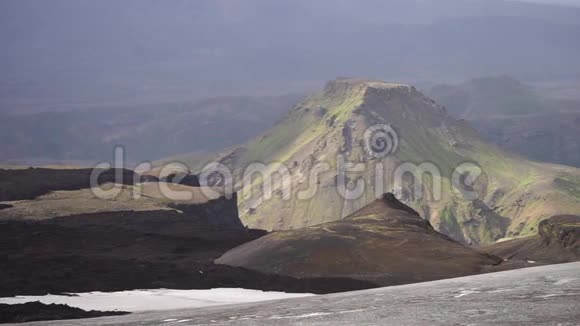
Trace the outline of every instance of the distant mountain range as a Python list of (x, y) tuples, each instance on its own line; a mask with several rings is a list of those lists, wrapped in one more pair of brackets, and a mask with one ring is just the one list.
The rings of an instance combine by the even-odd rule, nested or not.
[[(241, 96), (219, 97), (191, 102), (172, 102), (144, 105), (106, 107), (92, 110), (35, 113), (31, 114), (0, 114), (0, 153), (3, 161), (36, 165), (43, 165), (55, 163), (72, 163), (83, 166), (102, 160), (110, 160), (114, 146), (118, 144), (125, 146), (130, 161), (147, 160), (173, 160), (182, 161), (195, 168), (212, 157), (212, 153), (244, 142), (261, 134), (285, 115), (288, 110), (301, 99), (304, 95), (286, 95), (282, 96)], [(577, 141), (580, 137), (580, 92), (571, 95), (567, 85), (555, 85), (538, 89), (505, 75), (500, 76), (476, 78), (459, 84), (432, 84), (421, 87), (425, 92), (443, 106), (452, 117), (469, 121), (487, 141), (497, 144), (508, 150), (535, 160), (580, 167), (580, 146)], [(559, 90), (565, 91), (567, 98), (560, 98)]]
[(24, 115), (0, 115), (0, 157), (5, 161), (20, 162), (24, 164), (39, 165), (73, 161), (85, 166), (104, 160), (108, 161), (112, 159), (114, 145), (122, 145), (126, 151), (127, 159), (133, 162), (141, 160), (154, 160), (182, 153), (197, 152), (211, 152), (235, 145), (250, 139), (269, 127), (282, 117), (289, 107), (300, 99), (299, 95), (266, 97), (224, 97), (202, 100), (192, 103), (162, 103), (155, 105), (128, 107), (117, 107), (94, 110), (59, 112), (47, 112)]
[(484, 138), (513, 152), (522, 154), (534, 160), (557, 163), (573, 166), (580, 167), (580, 145), (578, 141), (580, 137), (580, 100), (554, 98), (519, 81), (507, 76), (473, 79), (457, 85), (437, 85), (430, 88), (427, 93), (443, 105), (451, 116), (461, 119), (466, 119), (479, 130)]

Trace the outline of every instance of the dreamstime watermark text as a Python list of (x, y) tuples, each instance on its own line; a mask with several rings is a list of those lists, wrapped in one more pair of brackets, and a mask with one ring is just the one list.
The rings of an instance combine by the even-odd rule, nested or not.
[[(442, 170), (449, 171), (448, 165), (442, 168), (433, 162), (407, 162), (396, 159), (396, 155), (401, 145), (398, 134), (393, 127), (387, 124), (379, 124), (371, 127), (364, 131), (363, 142), (364, 162), (350, 161), (347, 154), (341, 153), (337, 154), (333, 161), (317, 162), (304, 171), (298, 162), (287, 163), (283, 162), (254, 162), (241, 169), (233, 169), (220, 162), (213, 162), (206, 165), (195, 174), (199, 183), (199, 190), (208, 198), (224, 197), (231, 198), (235, 192), (250, 192), (250, 197), (259, 196), (261, 201), (266, 201), (276, 197), (286, 201), (295, 200), (306, 201), (315, 198), (321, 188), (334, 188), (337, 194), (344, 200), (357, 200), (371, 191), (377, 199), (387, 192), (392, 192), (400, 198), (410, 198), (417, 201), (429, 196), (429, 201), (441, 201), (445, 181), (449, 184), (454, 194), (469, 200), (478, 199), (482, 194), (476, 190), (479, 178), (486, 176), (481, 168), (476, 162), (463, 162), (451, 168), (451, 174), (443, 175)], [(113, 163), (105, 162), (95, 165), (91, 178), (91, 189), (96, 197), (106, 199), (114, 198), (123, 192), (123, 187), (110, 184), (124, 184), (130, 191), (133, 199), (140, 199), (143, 195), (143, 186), (148, 183), (157, 183), (157, 194), (170, 201), (186, 201), (192, 199), (193, 192), (173, 185), (182, 183), (190, 172), (185, 164), (178, 162), (171, 162), (155, 167), (149, 162), (143, 162), (130, 169), (137, 172), (128, 177), (125, 168), (125, 149), (121, 145), (114, 148)]]

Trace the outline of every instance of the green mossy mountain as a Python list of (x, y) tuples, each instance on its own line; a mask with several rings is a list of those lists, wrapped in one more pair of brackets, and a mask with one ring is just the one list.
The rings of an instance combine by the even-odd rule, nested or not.
[[(230, 150), (218, 157), (219, 161), (233, 169), (239, 193), (240, 214), (244, 222), (251, 227), (273, 230), (293, 229), (339, 220), (370, 203), (386, 192), (395, 192), (404, 203), (413, 207), (438, 230), (463, 243), (490, 243), (500, 239), (535, 234), (539, 222), (551, 216), (580, 213), (580, 170), (570, 167), (532, 162), (484, 141), (468, 123), (452, 118), (443, 107), (411, 86), (364, 79), (342, 78), (328, 83), (325, 88), (294, 107), (279, 123), (261, 137), (245, 145)], [(269, 198), (263, 196), (263, 177), (254, 177), (251, 183), (241, 181), (246, 167), (255, 162), (269, 163), (282, 163), (288, 168), (291, 182), (288, 188), (276, 176), (276, 167), (271, 164), (269, 172), (273, 172), (273, 195)], [(369, 154), (365, 141), (365, 132), (375, 125), (387, 125), (397, 132), (398, 140), (397, 150), (384, 158)], [(401, 164), (433, 164), (440, 172), (440, 178), (426, 174), (415, 179), (422, 185), (423, 195), (412, 191), (413, 182), (406, 176), (397, 180), (394, 173)], [(455, 168), (466, 163), (475, 163), (483, 172), (474, 183), (461, 191), (455, 191), (451, 181)], [(359, 179), (365, 181), (365, 189), (360, 197), (344, 200), (337, 190), (337, 181), (342, 174), (346, 175), (351, 190)], [(348, 162), (364, 163), (365, 168), (356, 172), (341, 172), (336, 158), (340, 155)], [(319, 174), (314, 182), (310, 176), (314, 168), (323, 163), (328, 164), (329, 170)], [(311, 185), (316, 185), (316, 192), (307, 199), (300, 199), (300, 194)], [(465, 198), (465, 189), (477, 193), (477, 199)], [(377, 164), (382, 164), (382, 188), (377, 168)], [(441, 185), (441, 196), (437, 199), (436, 185)]]

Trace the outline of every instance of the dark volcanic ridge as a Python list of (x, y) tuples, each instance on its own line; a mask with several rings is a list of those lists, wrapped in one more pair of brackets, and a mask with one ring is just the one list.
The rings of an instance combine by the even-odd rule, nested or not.
[(112, 311), (102, 312), (104, 311), (87, 311), (77, 308), (71, 307), (67, 305), (53, 304), (48, 305), (38, 302), (31, 302), (29, 303), (13, 305), (4, 304), (0, 304), (0, 323), (21, 323), (39, 321), (64, 320), (91, 318), (110, 316), (117, 316), (130, 314), (128, 312)]
[[(321, 278), (301, 279), (261, 273), (241, 268), (216, 265), (212, 261), (229, 250), (265, 235), (266, 231), (248, 229), (240, 222), (235, 195), (231, 200), (223, 197), (194, 204), (182, 203), (166, 203), (169, 209), (137, 211), (106, 211), (78, 214), (44, 219), (40, 215), (36, 220), (25, 218), (0, 220), (0, 296), (27, 295), (42, 295), (50, 293), (104, 291), (165, 288), (180, 289), (240, 288), (301, 293), (329, 293), (371, 288), (378, 285), (369, 282), (340, 278)], [(33, 198), (57, 190), (77, 190), (89, 187), (90, 170), (27, 169), (23, 170), (0, 170), (0, 200)], [(194, 185), (199, 183), (195, 174), (170, 175), (165, 181), (151, 178), (146, 182), (166, 182)], [(100, 183), (115, 182), (115, 172), (122, 172), (124, 181), (130, 184), (135, 180), (135, 172), (109, 170), (102, 173)]]
[[(64, 170), (40, 168), (30, 168), (19, 170), (8, 170), (0, 169), (0, 201), (11, 201), (32, 199), (50, 192), (60, 190), (77, 190), (91, 188), (90, 179), (93, 169), (80, 169), (76, 170), (70, 169)], [(132, 171), (124, 169), (110, 169), (108, 170), (103, 170), (98, 179), (98, 184), (113, 183), (133, 184), (136, 174)]]
[(0, 221), (0, 277), (3, 281), (0, 285), (0, 296), (27, 295), (42, 295), (50, 293), (104, 291), (114, 291), (163, 288), (184, 289), (240, 288), (299, 293), (330, 293), (372, 288), (378, 286), (370, 282), (340, 278), (318, 278), (302, 279), (267, 274), (236, 267), (216, 265), (212, 261), (232, 248), (265, 235), (266, 231), (245, 229), (237, 219), (235, 224), (226, 217), (233, 215), (224, 212), (222, 200), (214, 200), (206, 204), (180, 208), (183, 214), (175, 211), (109, 212), (62, 217), (40, 221)]
[(5, 209), (13, 207), (12, 205), (5, 204), (1, 204), (0, 202), (0, 210), (3, 209)]
[(511, 240), (481, 247), (482, 251), (488, 252), (507, 260), (513, 260), (532, 261), (547, 264), (572, 262), (580, 260), (580, 216), (565, 215), (567, 216), (556, 216), (541, 222), (538, 229), (538, 235), (519, 239)]
[[(93, 169), (60, 169), (38, 168), (29, 168), (27, 169), (0, 169), (0, 201), (30, 200), (53, 191), (70, 191), (91, 188), (90, 179)], [(200, 183), (197, 175), (186, 173), (180, 173), (172, 174), (160, 179), (158, 177), (150, 175), (140, 175), (133, 171), (125, 169), (96, 170), (100, 172), (97, 180), (99, 185), (110, 183), (132, 185), (136, 182), (164, 182), (184, 185), (194, 187), (199, 187)], [(4, 206), (0, 203), (0, 209)]]
[(174, 174), (171, 174), (163, 178), (162, 179), (161, 181), (169, 183), (173, 183), (185, 185), (193, 187), (200, 187), (200, 183), (199, 178), (197, 175), (186, 173), (178, 173)]
[(342, 220), (297, 230), (275, 232), (234, 249), (219, 258), (216, 263), (246, 268), (268, 273), (297, 277), (345, 277), (372, 282), (384, 286), (412, 283), (476, 274), (502, 262), (497, 257), (477, 252), (454, 241), (448, 237), (435, 231), (427, 220), (422, 219), (415, 211), (400, 202), (391, 194), (386, 194), (383, 198), (374, 202)]

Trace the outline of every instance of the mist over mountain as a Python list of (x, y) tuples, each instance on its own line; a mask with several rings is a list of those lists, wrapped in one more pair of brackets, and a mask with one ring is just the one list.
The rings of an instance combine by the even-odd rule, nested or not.
[(170, 1), (134, 0), (113, 1), (61, 0), (48, 1), (10, 0), (0, 2), (0, 41), (3, 49), (0, 55), (0, 110), (12, 112), (71, 109), (96, 103), (149, 103), (162, 100), (179, 100), (221, 95), (266, 93), (283, 89), (303, 90), (313, 88), (311, 81), (324, 81), (340, 75), (359, 75), (391, 80), (462, 80), (476, 76), (505, 73), (524, 79), (555, 79), (576, 78), (580, 73), (576, 60), (580, 55), (579, 33), (580, 8), (497, 0), (476, 1), (446, 0), (440, 1), (312, 0)]
[(519, 153), (535, 160), (562, 164), (580, 167), (580, 146), (577, 141), (580, 137), (580, 101), (576, 99), (564, 98), (558, 98), (548, 92), (533, 87), (508, 76), (497, 76), (472, 79), (459, 84), (451, 85), (439, 84), (430, 88), (428, 92), (431, 96), (444, 106), (449, 114), (458, 119), (467, 119), (489, 141), (497, 144), (513, 152)]
[(126, 157), (130, 162), (159, 159), (178, 154), (197, 152), (211, 152), (235, 145), (257, 136), (261, 130), (268, 128), (284, 115), (291, 106), (302, 98), (302, 95), (288, 95), (259, 97), (243, 96), (219, 97), (190, 102), (169, 102), (144, 105), (106, 107), (90, 110), (78, 110), (59, 112), (42, 112), (24, 115), (13, 114), (5, 115), (0, 114), (0, 156), (2, 160), (35, 165), (41, 165), (65, 162), (76, 162), (82, 165), (91, 165), (99, 161), (111, 159), (114, 146), (119, 145), (125, 149)]

